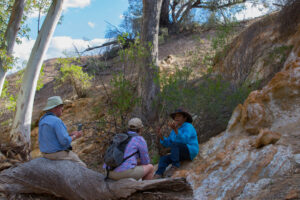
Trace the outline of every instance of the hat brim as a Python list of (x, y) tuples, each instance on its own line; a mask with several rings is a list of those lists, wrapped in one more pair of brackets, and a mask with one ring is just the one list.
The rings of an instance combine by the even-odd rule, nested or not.
[(186, 118), (186, 122), (191, 123), (193, 122), (193, 118), (192, 117), (188, 112), (181, 111), (179, 112), (175, 112), (170, 114), (170, 116), (174, 121), (174, 119), (176, 115), (176, 114), (180, 114), (184, 115), (187, 119)]
[(63, 102), (62, 104), (49, 106), (50, 107), (46, 107), (42, 110), (44, 111), (47, 111), (58, 106), (63, 105)]

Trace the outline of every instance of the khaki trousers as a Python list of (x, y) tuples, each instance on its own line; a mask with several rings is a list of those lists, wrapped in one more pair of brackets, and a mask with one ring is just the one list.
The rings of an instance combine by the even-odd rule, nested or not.
[(82, 161), (80, 159), (77, 154), (76, 154), (72, 151), (58, 151), (60, 152), (50, 153), (42, 153), (43, 157), (51, 160), (70, 160), (78, 163), (84, 166), (85, 167), (87, 167), (85, 163)]
[(144, 170), (143, 166), (135, 166), (137, 167), (121, 172), (119, 172), (109, 171), (109, 176), (108, 176), (109, 178), (114, 180), (118, 180), (126, 178), (133, 178), (137, 180), (140, 180), (138, 179), (143, 178), (144, 174)]

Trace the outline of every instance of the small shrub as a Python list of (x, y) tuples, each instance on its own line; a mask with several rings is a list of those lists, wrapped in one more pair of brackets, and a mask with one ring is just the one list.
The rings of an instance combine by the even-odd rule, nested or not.
[(60, 66), (60, 73), (57, 79), (59, 85), (63, 84), (64, 83), (70, 82), (74, 88), (79, 98), (88, 96), (87, 95), (88, 90), (91, 86), (91, 80), (94, 78), (91, 76), (87, 74), (89, 73), (83, 72), (82, 67), (72, 63), (78, 60), (74, 59), (63, 59), (61, 58), (57, 60)]
[(120, 122), (121, 126), (121, 130), (122, 129), (126, 128), (126, 121), (129, 114), (132, 110), (138, 103), (140, 99), (137, 97), (136, 92), (136, 87), (134, 83), (126, 79), (124, 75), (122, 74), (117, 74), (119, 75), (115, 75), (113, 79), (111, 80), (111, 84), (112, 88), (109, 95), (110, 106), (109, 107), (109, 114), (114, 116), (115, 120), (121, 121)]

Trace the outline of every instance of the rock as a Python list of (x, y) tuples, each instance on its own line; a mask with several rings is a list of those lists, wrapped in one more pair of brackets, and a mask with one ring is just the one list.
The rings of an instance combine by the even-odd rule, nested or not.
[(173, 63), (174, 59), (174, 56), (170, 55), (169, 55), (163, 60), (168, 64), (169, 64)]
[(97, 145), (93, 143), (94, 144), (91, 144), (86, 147), (80, 151), (79, 155), (82, 154), (87, 154), (92, 152), (93, 151), (97, 148)]
[(243, 107), (240, 103), (234, 110), (232, 113), (232, 115), (228, 123), (227, 128), (228, 131), (232, 130), (238, 123), (240, 121), (241, 117), (241, 112)]
[(256, 139), (254, 145), (257, 149), (258, 148), (265, 146), (269, 144), (274, 144), (280, 139), (281, 135), (280, 133), (270, 131), (269, 129), (261, 129), (259, 134)]

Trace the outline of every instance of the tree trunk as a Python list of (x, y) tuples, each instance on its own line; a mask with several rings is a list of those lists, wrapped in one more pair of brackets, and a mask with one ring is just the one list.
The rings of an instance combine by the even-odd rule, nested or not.
[(30, 134), (32, 113), (34, 98), (36, 90), (37, 83), (43, 60), (45, 54), (48, 48), (53, 33), (61, 15), (62, 7), (64, 0), (53, 0), (52, 4), (50, 8), (43, 24), (40, 32), (36, 40), (33, 48), (28, 62), (24, 74), (21, 87), (19, 92), (17, 101), (16, 112), (13, 123), (12, 129), (10, 133), (11, 140), (11, 144), (15, 149), (21, 156), (23, 160), (29, 160), (30, 142)]
[(161, 6), (160, 22), (160, 27), (168, 28), (170, 24), (169, 16), (169, 12), (170, 0), (163, 0), (162, 7)]
[(5, 69), (2, 67), (1, 68), (2, 64), (2, 61), (0, 60), (0, 98), (1, 96), (4, 85), (5, 79), (7, 74)]
[(141, 43), (145, 49), (146, 53), (144, 57), (142, 58), (143, 64), (140, 68), (139, 75), (139, 84), (138, 91), (141, 98), (141, 107), (140, 113), (147, 122), (154, 122), (157, 118), (157, 110), (154, 105), (154, 103), (157, 103), (159, 91), (160, 89), (158, 79), (158, 74), (159, 70), (158, 65), (158, 42), (159, 20), (162, 0), (143, 0), (143, 17), (141, 35)]
[(100, 199), (99, 200), (120, 199), (124, 198), (129, 199), (152, 199), (173, 199), (192, 199), (192, 191), (190, 186), (183, 178), (171, 179), (163, 179), (147, 181), (137, 181), (133, 179), (124, 179), (117, 181), (107, 180), (106, 182), (104, 175), (84, 167), (77, 163), (65, 160), (63, 161), (55, 161), (43, 158), (38, 158), (20, 165), (16, 167), (5, 170), (0, 173), (0, 192), (4, 193), (9, 197), (13, 199), (15, 195), (22, 194), (49, 194), (71, 200), (79, 200), (83, 199), (88, 200)]
[[(12, 10), (7, 28), (5, 34), (5, 38), (3, 39), (7, 42), (7, 46), (5, 47), (5, 45), (0, 48), (6, 48), (6, 54), (7, 56), (11, 56), (14, 46), (18, 31), (19, 31), (23, 13), (25, 5), (25, 0), (15, 0)], [(6, 70), (4, 67), (5, 63), (0, 59), (0, 97), (2, 92), (4, 83), (6, 76)]]

